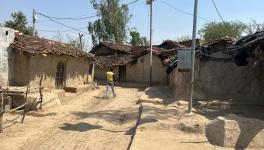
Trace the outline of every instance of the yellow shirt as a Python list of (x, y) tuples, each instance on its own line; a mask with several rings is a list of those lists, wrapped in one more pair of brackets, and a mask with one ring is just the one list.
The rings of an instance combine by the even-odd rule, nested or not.
[(107, 81), (113, 82), (114, 80), (114, 76), (113, 78), (114, 74), (114, 73), (110, 71), (109, 71), (106, 73)]

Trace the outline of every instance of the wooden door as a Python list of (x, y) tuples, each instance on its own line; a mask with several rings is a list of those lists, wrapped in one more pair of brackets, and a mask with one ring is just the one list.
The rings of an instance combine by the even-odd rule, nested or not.
[(59, 62), (57, 63), (56, 74), (55, 85), (57, 89), (62, 89), (64, 88), (65, 74), (65, 63), (63, 62)]

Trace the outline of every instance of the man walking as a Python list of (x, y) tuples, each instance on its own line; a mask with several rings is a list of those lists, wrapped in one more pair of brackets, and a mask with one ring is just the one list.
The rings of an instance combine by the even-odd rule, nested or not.
[(108, 93), (109, 88), (111, 88), (112, 92), (114, 97), (116, 97), (116, 95), (114, 89), (115, 78), (114, 73), (112, 68), (111, 67), (110, 71), (106, 72), (107, 83), (106, 90), (106, 97), (109, 98)]

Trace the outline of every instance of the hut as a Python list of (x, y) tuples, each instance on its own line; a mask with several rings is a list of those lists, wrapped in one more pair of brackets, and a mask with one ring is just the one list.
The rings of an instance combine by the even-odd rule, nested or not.
[(1, 49), (1, 53), (6, 55), (1, 60), (5, 63), (4, 67), (0, 67), (6, 70), (1, 72), (5, 72), (4, 79), (2, 79), (2, 83), (11, 86), (24, 86), (28, 85), (33, 86), (38, 86), (40, 78), (43, 74), (43, 87), (51, 89), (62, 89), (66, 87), (71, 87), (80, 85), (88, 82), (88, 75), (91, 74), (91, 70), (89, 67), (93, 59), (93, 55), (85, 52), (80, 49), (75, 47), (71, 45), (42, 38), (24, 35), (15, 34), (14, 30), (7, 28), (1, 27), (1, 43), (4, 43)]
[[(112, 68), (113, 68), (116, 75), (117, 80), (123, 82), (134, 82), (144, 84), (148, 84), (150, 76), (150, 66), (149, 68), (150, 57), (149, 53), (150, 51), (149, 46), (133, 46), (123, 45), (111, 43), (101, 43), (97, 46), (91, 51), (95, 56), (95, 63), (96, 67), (95, 72), (95, 79), (100, 80), (105, 80), (105, 72)], [(183, 46), (174, 42), (167, 41), (159, 45), (153, 46), (153, 55), (152, 78), (152, 84), (165, 85), (168, 83), (167, 73), (166, 72), (168, 61), (177, 53), (176, 49)]]

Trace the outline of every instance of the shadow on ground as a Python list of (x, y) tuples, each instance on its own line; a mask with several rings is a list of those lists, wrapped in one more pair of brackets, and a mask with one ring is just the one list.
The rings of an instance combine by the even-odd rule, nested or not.
[(96, 125), (92, 125), (88, 123), (82, 122), (81, 123), (73, 124), (68, 123), (64, 123), (62, 127), (59, 127), (60, 129), (68, 131), (74, 131), (83, 132), (96, 129), (101, 129), (102, 127), (103, 126)]

